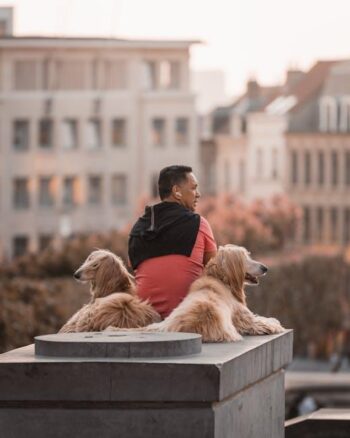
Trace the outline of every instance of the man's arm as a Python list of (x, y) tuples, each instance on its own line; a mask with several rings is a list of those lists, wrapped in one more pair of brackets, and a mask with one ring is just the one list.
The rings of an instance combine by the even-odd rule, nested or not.
[(213, 251), (209, 251), (204, 253), (203, 262), (203, 263), (205, 267), (207, 263), (208, 263), (211, 258), (216, 257), (214, 256), (218, 253), (217, 252), (216, 250)]

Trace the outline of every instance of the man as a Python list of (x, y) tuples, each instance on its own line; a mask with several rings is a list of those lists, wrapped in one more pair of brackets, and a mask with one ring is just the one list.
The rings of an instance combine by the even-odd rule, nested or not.
[(160, 173), (158, 183), (160, 198), (162, 202), (150, 207), (146, 207), (144, 216), (140, 217), (132, 229), (129, 238), (129, 259), (135, 272), (138, 295), (143, 299), (147, 299), (164, 319), (187, 295), (191, 283), (200, 276), (206, 263), (216, 254), (217, 247), (210, 226), (206, 220), (198, 214), (194, 213), (200, 196), (197, 179), (192, 172), (192, 167), (175, 165), (164, 168)]

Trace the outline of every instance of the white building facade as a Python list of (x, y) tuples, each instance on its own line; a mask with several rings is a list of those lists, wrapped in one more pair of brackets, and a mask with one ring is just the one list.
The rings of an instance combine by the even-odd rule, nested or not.
[(9, 257), (45, 247), (49, 241), (75, 233), (108, 230), (122, 226), (134, 217), (139, 198), (156, 196), (156, 180), (160, 169), (166, 165), (183, 163), (196, 168), (198, 160), (198, 144), (194, 95), (190, 92), (189, 51), (192, 41), (136, 41), (91, 38), (30, 38), (0, 38), (0, 257)]

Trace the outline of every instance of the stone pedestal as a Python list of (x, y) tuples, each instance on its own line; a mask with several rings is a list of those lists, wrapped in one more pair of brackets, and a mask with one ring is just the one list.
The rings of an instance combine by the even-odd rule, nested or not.
[(70, 438), (127, 438), (282, 438), (284, 434), (284, 379), (283, 368), (292, 360), (292, 332), (288, 331), (282, 334), (270, 336), (245, 337), (243, 341), (235, 343), (203, 344), (201, 353), (184, 356), (156, 358), (66, 358), (34, 356), (34, 346), (28, 346), (0, 355), (0, 429), (2, 438)]
[(35, 352), (36, 356), (61, 357), (71, 357), (90, 358), (97, 357), (108, 358), (165, 357), (185, 356), (191, 354), (201, 353), (202, 344), (201, 339), (201, 335), (189, 333), (156, 333), (146, 332), (136, 333), (124, 331), (111, 331), (109, 332), (93, 332), (71, 333), (64, 333), (40, 336), (35, 338)]

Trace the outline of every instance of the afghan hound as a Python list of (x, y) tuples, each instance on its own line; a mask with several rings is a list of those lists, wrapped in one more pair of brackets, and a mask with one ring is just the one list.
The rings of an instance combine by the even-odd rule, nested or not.
[(68, 321), (59, 331), (65, 333), (69, 332), (100, 331), (111, 325), (123, 328), (142, 327), (157, 321), (161, 321), (159, 314), (146, 302), (139, 299), (136, 295), (134, 281), (133, 277), (129, 274), (120, 257), (107, 250), (96, 250), (91, 253), (82, 265), (74, 274), (75, 279), (81, 282), (90, 282), (90, 288), (91, 298), (90, 302), (73, 315)]
[[(238, 341), (242, 339), (242, 335), (257, 335), (281, 333), (284, 329), (276, 318), (268, 318), (256, 315), (249, 310), (246, 303), (246, 297), (244, 289), (244, 284), (253, 285), (259, 284), (258, 278), (267, 272), (267, 267), (251, 258), (247, 250), (242, 247), (230, 244), (220, 247), (215, 257), (210, 260), (204, 269), (203, 275), (192, 283), (188, 294), (163, 322), (152, 324), (145, 328), (136, 331), (173, 332), (185, 332), (201, 334), (204, 342)], [(115, 330), (112, 326), (106, 330)]]

